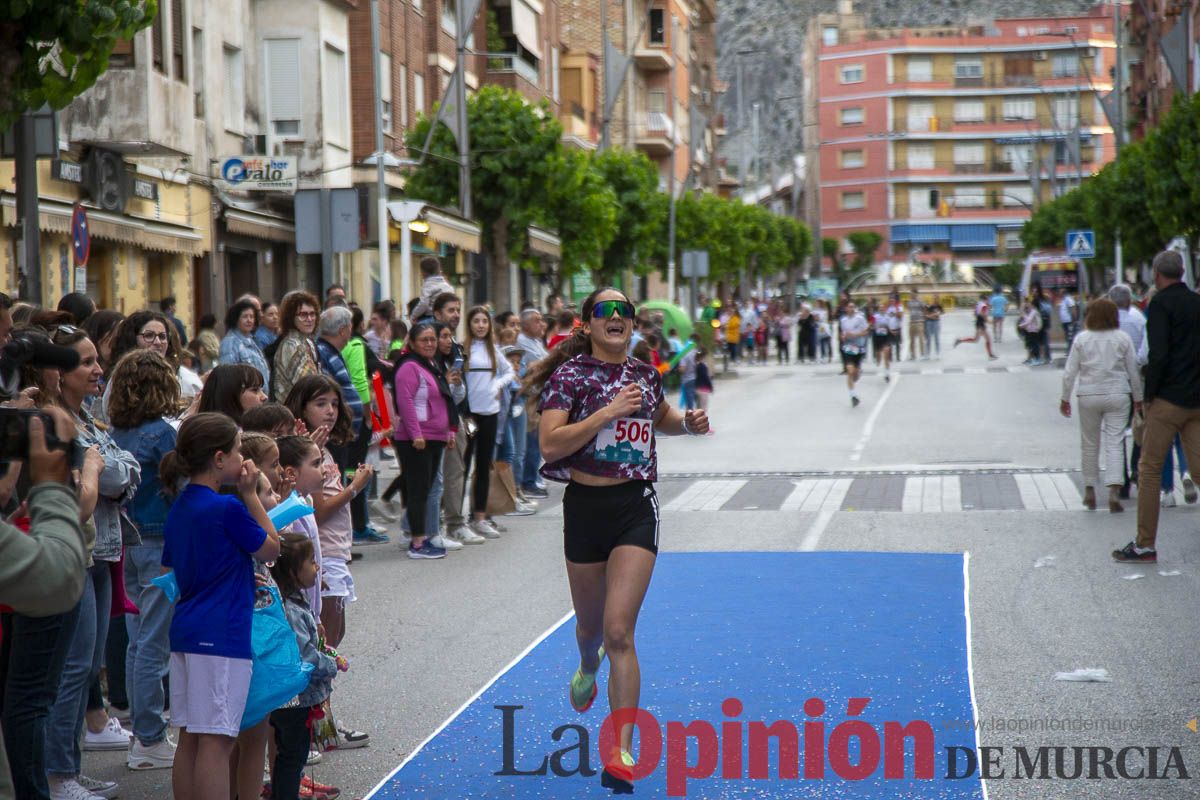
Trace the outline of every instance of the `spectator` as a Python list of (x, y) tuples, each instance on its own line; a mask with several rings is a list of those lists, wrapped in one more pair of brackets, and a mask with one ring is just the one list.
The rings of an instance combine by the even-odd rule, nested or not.
[(175, 328), (177, 332), (181, 343), (188, 341), (186, 330), (182, 322), (175, 316), (176, 306), (176, 298), (173, 296), (166, 296), (159, 303), (161, 311), (168, 320)]
[(191, 349), (198, 355), (201, 374), (206, 374), (218, 363), (220, 346), (220, 340), (215, 332), (216, 320), (214, 314), (205, 314), (199, 319), (196, 339), (191, 343)]
[(9, 342), (12, 328), (13, 328), (13, 320), (11, 311), (13, 304), (11, 298), (7, 294), (0, 292), (0, 348)]
[[(372, 375), (385, 372), (385, 367), (368, 345), (361, 333), (363, 325), (363, 311), (357, 307), (352, 310), (351, 326), (354, 333), (341, 350), (341, 355), (352, 383), (364, 410), (363, 426), (359, 433), (358, 448), (351, 457), (361, 461), (366, 459), (374, 431), (373, 415), (377, 415), (379, 410), (373, 398)], [(360, 542), (380, 543), (390, 541), (389, 537), (377, 530), (370, 524), (367, 500), (367, 493), (362, 493), (351, 502), (351, 515), (355, 535)]]
[(1159, 510), (1159, 491), (1165, 457), (1177, 434), (1181, 435), (1188, 463), (1200, 464), (1200, 308), (1200, 297), (1183, 283), (1184, 261), (1176, 251), (1164, 251), (1156, 256), (1153, 263), (1155, 285), (1158, 290), (1147, 309), (1146, 340), (1148, 344), (1148, 361), (1145, 368), (1145, 425), (1138, 476), (1137, 539), (1111, 555), (1118, 561), (1153, 563), (1157, 562), (1156, 539)]
[(125, 318), (121, 312), (106, 309), (102, 309), (89, 316), (86, 324), (82, 326), (89, 339), (94, 342), (99, 353), (101, 366), (105, 369), (106, 373), (110, 372), (115, 365), (112, 359), (113, 346), (119, 326)]
[(82, 326), (96, 309), (95, 302), (87, 295), (76, 291), (63, 296), (58, 303), (57, 310), (71, 313), (75, 325)]
[(210, 373), (200, 397), (198, 412), (217, 412), (225, 414), (241, 427), (243, 415), (248, 411), (263, 404), (266, 400), (261, 373), (248, 364), (231, 363), (219, 365)]
[(412, 321), (418, 321), (434, 312), (434, 303), (440, 295), (448, 293), (453, 294), (454, 290), (452, 286), (441, 273), (441, 262), (437, 257), (427, 256), (420, 261), (420, 269), (423, 279), (419, 301), (410, 314)]
[(261, 307), (259, 324), (253, 335), (261, 350), (264, 350), (275, 342), (279, 335), (280, 325), (280, 308), (276, 303), (266, 302)]
[(267, 361), (254, 337), (254, 331), (258, 327), (260, 316), (258, 309), (249, 299), (237, 301), (228, 311), (225, 319), (226, 333), (221, 343), (220, 358), (222, 364), (245, 363), (260, 371), (265, 386), (270, 384), (270, 371)]
[(390, 334), (391, 314), (392, 306), (388, 303), (382, 302), (375, 304), (370, 317), (369, 329), (366, 333), (364, 339), (370, 349), (377, 359), (386, 360), (392, 338)]
[(329, 286), (326, 291), (325, 300), (325, 308), (328, 309), (337, 306), (346, 306), (346, 293), (344, 287), (340, 284), (335, 283)]
[(570, 337), (574, 331), (576, 326), (576, 319), (574, 313), (570, 311), (563, 311), (558, 314), (556, 324), (555, 333), (547, 342), (547, 349), (552, 349), (560, 342)]
[[(514, 462), (514, 478), (521, 490), (527, 497), (541, 499), (549, 496), (539, 473), (541, 462), (538, 428), (540, 417), (533, 402), (526, 402), (526, 433), (524, 447), (517, 443), (518, 452)], [(518, 336), (517, 344), (522, 350), (521, 373), (527, 375), (532, 364), (548, 356), (548, 350), (542, 340), (546, 329), (543, 317), (536, 309), (527, 309), (520, 314), (521, 332)]]
[[(173, 327), (162, 313), (151, 311), (139, 311), (132, 314), (121, 323), (113, 339), (111, 361), (115, 366), (128, 351), (140, 348), (152, 349), (164, 357), (175, 369), (180, 382), (181, 394), (185, 402), (189, 402), (198, 395), (203, 385), (198, 375), (181, 363), (181, 345)], [(107, 391), (99, 407), (100, 413), (97, 418), (107, 420)]]
[(284, 402), (295, 382), (305, 376), (318, 373), (317, 354), (314, 336), (317, 326), (319, 304), (315, 296), (302, 290), (295, 290), (285, 295), (281, 304), (281, 336), (272, 347), (272, 352), (263, 354), (271, 359), (273, 381), (268, 384), (270, 398), (277, 402)]

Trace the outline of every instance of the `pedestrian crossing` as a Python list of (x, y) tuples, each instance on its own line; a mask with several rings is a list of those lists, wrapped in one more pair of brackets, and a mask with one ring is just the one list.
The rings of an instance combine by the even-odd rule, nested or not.
[(784, 476), (661, 477), (657, 487), (663, 512), (778, 511), (808, 513), (861, 511), (912, 514), (987, 511), (1082, 511), (1082, 483), (1079, 473), (1062, 471), (1028, 472), (995, 470), (957, 473), (906, 474), (881, 473), (791, 478)]
[[(905, 375), (937, 376), (942, 375), (1024, 374), (1034, 371), (1030, 366), (1018, 364), (1005, 366), (1001, 365), (970, 367), (947, 367), (904, 365), (894, 365), (891, 372)], [(775, 373), (772, 378), (785, 379), (799, 376), (836, 377), (843, 374), (838, 370), (822, 369), (814, 372), (787, 371)], [(864, 378), (876, 377), (883, 374), (881, 366), (867, 366), (863, 374)]]

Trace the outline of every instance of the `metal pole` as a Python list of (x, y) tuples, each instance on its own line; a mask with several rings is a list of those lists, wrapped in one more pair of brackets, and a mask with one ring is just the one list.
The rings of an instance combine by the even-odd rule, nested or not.
[(673, 16), (671, 22), (671, 41), (672, 59), (669, 74), (669, 85), (668, 98), (670, 121), (671, 150), (668, 164), (669, 176), (668, 261), (667, 266), (668, 292), (668, 301), (675, 304), (676, 266), (675, 250), (676, 238), (676, 190), (677, 132), (675, 116), (676, 43), (677, 25)]
[(474, 20), (465, 19), (465, 0), (459, 0), (456, 7), (456, 12), (458, 16), (456, 36), (456, 67), (459, 79), (457, 85), (456, 112), (458, 123), (458, 151), (460, 166), (459, 206), (462, 216), (467, 219), (472, 218), (471, 177), (466, 85), (465, 76), (466, 40), (469, 34), (468, 27)]
[(761, 103), (755, 102), (752, 106), (752, 155), (754, 167), (754, 182), (756, 186), (761, 180), (761, 161), (759, 151), (759, 112)]
[[(373, 53), (375, 124), (375, 146), (377, 194), (377, 232), (381, 298), (390, 299), (392, 294), (387, 203), (387, 192), (384, 157), (384, 135), (382, 113), (382, 88), (384, 77), (382, 73), (382, 60), (380, 50), (380, 21), (379, 0), (371, 0), (371, 33)], [(410, 287), (401, 286), (398, 299), (403, 303)]]
[[(1114, 113), (1116, 125), (1114, 131), (1114, 161), (1119, 161), (1124, 135), (1124, 113), (1122, 30), (1120, 15), (1120, 6), (1117, 0), (1113, 0), (1113, 27), (1116, 47), (1114, 77)], [(1120, 230), (1119, 225), (1114, 232), (1114, 264), (1117, 282), (1123, 281), (1123, 257)]]
[(608, 4), (610, 0), (600, 0), (600, 21), (601, 41), (600, 45), (601, 61), (601, 67), (599, 73), (602, 83), (602, 88), (599, 94), (601, 101), (601, 107), (600, 111), (601, 121), (600, 137), (598, 147), (599, 152), (608, 148), (609, 134), (609, 123), (606, 100), (609, 90), (607, 83), (608, 20)]
[[(412, 235), (408, 219), (400, 219), (401, 282), (406, 284), (410, 277), (410, 269), (412, 250)], [(406, 303), (397, 303), (397, 315), (402, 318), (406, 312)]]
[(320, 188), (320, 219), (322, 270), (322, 276), (323, 282), (322, 291), (326, 290), (334, 282), (333, 267), (331, 191), (329, 188)]
[[(26, 112), (19, 118), (15, 126), (15, 162), (17, 189), (17, 214), (20, 221), (20, 245), (18, 251), (18, 271), (24, 270), (24, 283), (21, 299), (41, 305), (44, 300), (42, 293), (42, 266), (40, 260), (40, 242), (36, 150), (34, 116)], [(64, 287), (64, 293), (70, 290)]]

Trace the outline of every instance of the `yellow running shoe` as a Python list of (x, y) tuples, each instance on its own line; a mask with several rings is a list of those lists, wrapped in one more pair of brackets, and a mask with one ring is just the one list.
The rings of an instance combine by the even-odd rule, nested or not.
[[(586, 673), (580, 667), (571, 678), (569, 689), (569, 698), (572, 706), (578, 713), (584, 713), (590, 709), (598, 692), (596, 681), (596, 672)], [(605, 656), (604, 646), (600, 646), (598, 653), (599, 659), (597, 671)]]

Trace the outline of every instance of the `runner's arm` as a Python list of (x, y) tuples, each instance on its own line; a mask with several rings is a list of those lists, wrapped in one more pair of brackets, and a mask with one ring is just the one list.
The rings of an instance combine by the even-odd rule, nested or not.
[(594, 414), (577, 422), (568, 424), (569, 414), (567, 410), (547, 409), (542, 412), (539, 427), (539, 443), (542, 456), (547, 463), (557, 461), (581, 449), (598, 434), (601, 429), (616, 417), (612, 415), (610, 407), (605, 407)]

